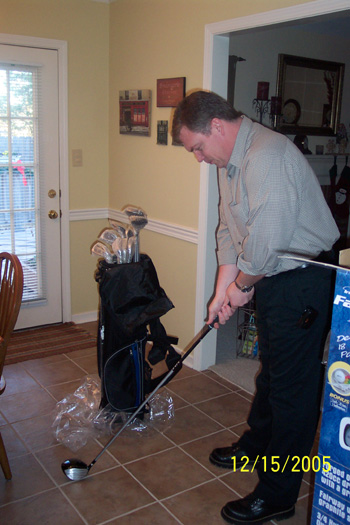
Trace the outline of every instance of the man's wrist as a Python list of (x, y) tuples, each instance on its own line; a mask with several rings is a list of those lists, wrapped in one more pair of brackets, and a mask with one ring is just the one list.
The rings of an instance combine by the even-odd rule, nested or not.
[(240, 285), (235, 279), (234, 283), (237, 289), (243, 293), (249, 293), (254, 287), (254, 285), (248, 285), (250, 286), (244, 285)]

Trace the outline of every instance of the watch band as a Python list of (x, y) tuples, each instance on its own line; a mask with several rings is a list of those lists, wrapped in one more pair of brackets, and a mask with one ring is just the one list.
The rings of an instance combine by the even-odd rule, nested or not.
[(239, 290), (243, 293), (248, 293), (253, 289), (254, 285), (247, 286), (245, 285), (241, 286), (236, 282), (238, 281), (234, 281), (235, 284), (238, 290)]

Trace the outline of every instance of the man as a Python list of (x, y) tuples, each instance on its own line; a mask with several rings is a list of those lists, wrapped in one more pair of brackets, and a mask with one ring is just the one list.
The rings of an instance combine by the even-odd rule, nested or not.
[(279, 256), (287, 255), (336, 262), (332, 256), (332, 246), (340, 235), (316, 177), (304, 156), (288, 138), (238, 114), (225, 100), (213, 93), (198, 91), (183, 99), (175, 110), (171, 134), (200, 162), (204, 161), (219, 168), (220, 220), (217, 236), (217, 253), (219, 268), (214, 298), (209, 305), (208, 324), (219, 316), (219, 323), (224, 324), (239, 306), (243, 306), (255, 296), (261, 370), (256, 382), (257, 389), (248, 420), (249, 428), (233, 446), (213, 450), (209, 460), (217, 466), (236, 470), (244, 465), (257, 468), (259, 483), (247, 497), (226, 504), (220, 513), (228, 523), (256, 523), (292, 517), (303, 474), (295, 465), (297, 459), (309, 455), (317, 426), (321, 385), (321, 354), (329, 324), (333, 271), (318, 266)]

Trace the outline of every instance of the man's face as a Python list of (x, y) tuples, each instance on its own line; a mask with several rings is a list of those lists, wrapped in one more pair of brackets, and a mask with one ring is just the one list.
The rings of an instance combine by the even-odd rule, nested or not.
[(180, 133), (179, 137), (186, 150), (190, 152), (193, 152), (198, 162), (202, 162), (203, 161), (209, 164), (213, 164), (220, 168), (226, 167), (230, 157), (225, 151), (225, 143), (219, 125), (215, 125), (214, 120), (212, 123), (210, 135), (205, 135), (201, 133), (190, 131), (187, 127), (183, 126)]

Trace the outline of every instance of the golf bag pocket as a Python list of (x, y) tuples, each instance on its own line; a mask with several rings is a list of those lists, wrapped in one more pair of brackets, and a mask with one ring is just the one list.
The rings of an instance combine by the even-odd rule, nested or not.
[(122, 348), (115, 351), (107, 360), (104, 366), (103, 376), (103, 383), (104, 399), (102, 401), (102, 407), (108, 403), (115, 411), (132, 412), (144, 401), (144, 359), (146, 338), (127, 345)]
[(162, 324), (159, 319), (155, 319), (149, 322), (149, 332), (147, 336), (147, 342), (145, 352), (145, 391), (146, 395), (150, 393), (162, 381), (164, 377), (175, 364), (179, 361), (181, 357), (171, 345), (170, 343), (177, 344), (178, 340), (175, 336), (168, 336)]

